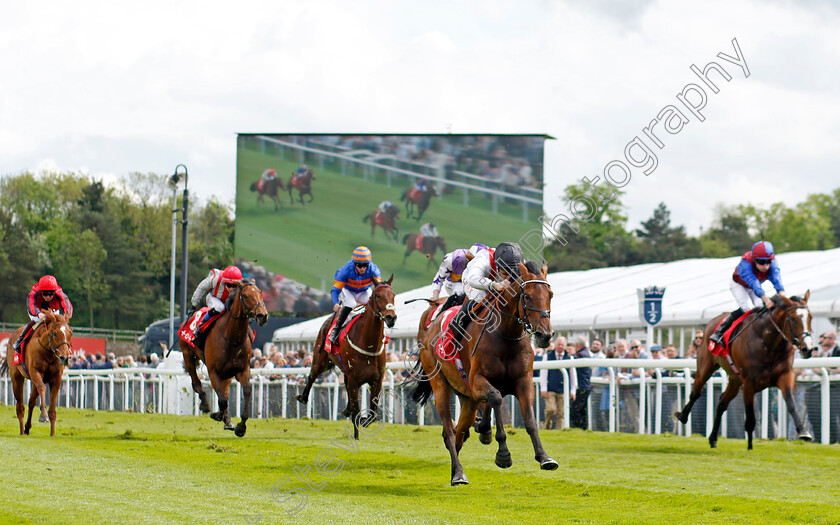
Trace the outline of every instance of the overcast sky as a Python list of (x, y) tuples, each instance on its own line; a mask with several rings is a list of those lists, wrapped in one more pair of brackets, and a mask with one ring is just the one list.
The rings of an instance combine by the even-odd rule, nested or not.
[[(647, 177), (634, 167), (624, 199), (632, 228), (648, 217), (661, 200), (671, 208), (673, 219), (694, 234), (711, 222), (715, 203), (794, 204), (811, 192), (828, 192), (840, 186), (836, 167), (840, 162), (840, 12), (832, 1), (744, 1), (690, 2), (660, 1), (452, 1), (160, 2), (76, 2), (7, 2), (0, 26), (0, 175), (43, 169), (79, 170), (110, 181), (132, 171), (170, 173), (179, 162), (189, 167), (191, 193), (233, 202), (237, 132), (458, 133), (545, 133), (557, 138), (546, 145), (546, 209), (552, 215), (562, 210), (560, 197), (564, 186), (600, 174), (611, 160), (624, 160), (624, 147), (668, 105), (680, 108), (689, 120), (678, 134), (656, 131), (665, 148), (656, 150), (659, 166)], [(719, 63), (731, 76), (729, 83), (711, 73), (721, 91), (708, 93), (701, 123), (675, 97), (689, 83), (703, 84), (689, 69), (712, 61)], [(717, 56), (720, 52), (735, 57), (732, 39), (736, 37), (750, 74)]]

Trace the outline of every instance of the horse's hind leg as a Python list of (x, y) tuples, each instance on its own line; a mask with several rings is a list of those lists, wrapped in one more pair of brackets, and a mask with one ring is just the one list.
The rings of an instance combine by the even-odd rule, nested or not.
[(539, 437), (539, 429), (534, 416), (534, 388), (531, 376), (527, 377), (520, 379), (516, 386), (516, 397), (520, 405), (520, 409), (526, 429), (531, 439), (535, 454), (535, 458), (539, 463), (542, 470), (556, 470), (560, 465), (546, 454)]
[(219, 411), (211, 413), (210, 417), (217, 421), (224, 422), (224, 428), (227, 430), (233, 430), (234, 428), (230, 420), (228, 409), (228, 402), (229, 386), (232, 379), (222, 380), (217, 373), (210, 371), (210, 377), (211, 383), (218, 397)]
[(501, 468), (508, 468), (512, 465), (512, 461), (510, 453), (506, 443), (506, 434), (504, 430), (502, 414), (502, 404), (503, 398), (500, 392), (494, 387), (489, 382), (485, 377), (478, 375), (474, 381), (472, 389), (479, 399), (485, 398), (495, 414), (496, 430), (495, 438), (498, 444), (498, 448), (495, 460), (495, 464)]
[(706, 352), (701, 352), (697, 359), (697, 366), (696, 373), (691, 393), (689, 397), (688, 401), (681, 411), (675, 413), (674, 415), (681, 423), (686, 424), (693, 405), (700, 396), (702, 392), (703, 387), (719, 367), (710, 353)]
[(796, 406), (795, 400), (793, 396), (795, 385), (795, 376), (792, 370), (781, 376), (777, 381), (777, 387), (782, 391), (787, 407), (788, 412), (794, 422), (797, 433), (797, 438), (806, 441), (813, 441), (813, 436), (810, 431), (806, 428), (803, 420), (799, 415)]
[(20, 431), (20, 435), (24, 435), (24, 424), (25, 406), (23, 396), (23, 388), (25, 379), (15, 371), (12, 371), (9, 376), (12, 376), (13, 391), (16, 402), (16, 414), (19, 420)]
[(469, 438), (470, 428), (475, 421), (477, 408), (479, 403), (473, 399), (465, 396), (459, 396), (459, 401), (461, 405), (461, 413), (455, 431), (455, 439), (456, 451), (460, 452), (464, 442)]
[[(709, 438), (710, 448), (716, 448), (719, 430), (723, 414), (726, 410), (731, 400), (735, 398), (742, 385), (742, 381), (738, 378), (734, 376), (730, 376), (728, 386), (720, 398), (714, 414), (714, 424)], [(753, 413), (753, 427), (755, 423)]]
[(492, 441), (492, 431), (490, 414), (490, 410), (486, 402), (484, 403), (480, 403), (477, 409), (477, 422), (475, 426), (475, 430), (479, 435), (479, 442), (485, 445), (489, 445)]
[(246, 422), (250, 414), (250, 406), (252, 394), (252, 386), (250, 380), (250, 368), (246, 366), (246, 368), (235, 376), (238, 382), (242, 385), (243, 397), (243, 403), (241, 413), (241, 420), (236, 426), (234, 430), (236, 436), (243, 437), (246, 432)]
[(314, 352), (313, 361), (303, 392), (295, 396), (295, 399), (301, 403), (306, 404), (314, 381), (328, 368), (330, 361), (326, 351), (320, 348)]
[[(433, 390), (436, 408), (441, 418), (443, 427), (442, 434), (444, 444), (450, 454), (451, 464), (451, 486), (469, 483), (459, 459), (455, 427), (452, 419), (450, 407), (451, 395), (452, 388), (442, 374), (439, 374), (429, 379)], [(464, 418), (464, 413), (462, 412), (461, 420)]]
[[(204, 413), (210, 413), (210, 406), (206, 394), (203, 390), (201, 382), (197, 376), (196, 367), (196, 356), (192, 351), (181, 346), (182, 352), (184, 356), (184, 366), (191, 379), (192, 387), (195, 393), (198, 394), (200, 402), (199, 407), (200, 411)], [(182, 345), (186, 343), (181, 343)]]

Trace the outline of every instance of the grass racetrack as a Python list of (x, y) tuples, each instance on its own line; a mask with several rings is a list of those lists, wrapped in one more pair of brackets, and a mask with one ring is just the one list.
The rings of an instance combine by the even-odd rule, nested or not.
[[(34, 423), (31, 436), (19, 436), (13, 407), (0, 405), (0, 451), (6, 487), (0, 500), (0, 523), (252, 523), (258, 513), (262, 524), (290, 522), (329, 523), (839, 523), (840, 483), (837, 479), (840, 447), (777, 441), (755, 441), (755, 449), (747, 453), (745, 441), (722, 439), (714, 451), (702, 437), (646, 436), (575, 431), (542, 431), (543, 444), (561, 468), (553, 472), (539, 471), (526, 431), (514, 428), (507, 438), (514, 462), (512, 469), (500, 470), (492, 463), (497, 445), (482, 446), (473, 433), (461, 455), (470, 486), (449, 487), (449, 460), (437, 428), (382, 424), (377, 433), (354, 442), (345, 432), (346, 422), (271, 419), (249, 421), (247, 437), (239, 439), (208, 418), (59, 409), (56, 436), (50, 439), (48, 424)], [(330, 463), (328, 452), (320, 457), (324, 470), (342, 468), (329, 478), (316, 471), (316, 457), (327, 448), (336, 454)], [(300, 492), (282, 501), (293, 487), (305, 490), (307, 502), (294, 517), (285, 514), (303, 501)], [(297, 480), (295, 470), (307, 470), (314, 489)], [(272, 498), (272, 487), (286, 476), (287, 480)]]
[[(299, 163), (290, 158), (282, 161), (276, 153), (265, 154), (240, 146), (238, 150), (235, 237), (236, 257), (264, 266), (267, 270), (282, 274), (318, 289), (324, 281), (327, 292), (332, 287), (335, 271), (350, 259), (353, 249), (360, 245), (369, 246), (385, 280), (394, 272), (394, 290), (400, 292), (430, 284), (438, 268), (435, 264), (427, 267), (427, 259), (420, 252), (413, 252), (403, 266), (405, 245), (387, 239), (379, 226), (372, 239), (370, 223), (363, 223), (363, 217), (376, 210), (381, 201), (390, 200), (402, 208), (398, 225), (400, 242), (406, 234), (418, 232), (421, 224), (431, 221), (436, 224), (439, 234), (446, 240), (448, 252), (479, 242), (494, 246), (503, 241), (517, 242), (531, 229), (540, 227), (538, 214), (532, 210), (529, 221), (523, 221), (521, 206), (499, 202), (499, 214), (492, 214), (488, 200), (476, 193), (470, 194), (470, 208), (464, 208), (462, 192), (458, 190), (439, 199), (435, 197), (420, 222), (407, 218), (400, 196), (413, 182), (395, 178), (391, 187), (387, 186), (383, 174), (377, 174), (367, 181), (358, 174), (342, 175), (334, 165), (321, 170), (317, 163), (310, 166), (316, 171), (313, 186), (314, 201), (303, 206), (298, 202), (290, 205), (288, 193), (281, 190), (279, 196), (284, 207), (275, 212), (273, 202), (267, 197), (262, 204), (257, 204), (257, 194), (249, 190), (250, 184), (258, 179), (265, 169), (274, 168), (285, 183)], [(438, 251), (434, 257), (438, 265), (445, 254)], [(295, 189), (293, 193), (296, 200), (299, 194)]]

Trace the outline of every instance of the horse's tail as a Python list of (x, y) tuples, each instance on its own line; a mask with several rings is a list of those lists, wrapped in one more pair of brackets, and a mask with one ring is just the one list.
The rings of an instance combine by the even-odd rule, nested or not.
[(426, 375), (422, 367), (422, 362), (418, 359), (417, 364), (413, 367), (411, 376), (415, 379), (416, 385), (411, 394), (412, 400), (421, 405), (425, 405), (431, 396), (433, 392), (430, 380)]
[(373, 214), (367, 214), (362, 220), (363, 223), (366, 223), (371, 216)]
[(408, 234), (404, 236), (402, 242), (404, 244), (406, 243), (408, 238), (409, 238), (411, 234)]
[(7, 375), (9, 371), (9, 369), (6, 358), (4, 358), (0, 364), (0, 377)]

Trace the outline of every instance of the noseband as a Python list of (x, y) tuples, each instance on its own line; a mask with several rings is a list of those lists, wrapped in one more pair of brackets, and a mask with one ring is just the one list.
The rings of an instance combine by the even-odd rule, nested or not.
[(63, 345), (67, 345), (72, 351), (72, 345), (66, 340), (59, 342), (57, 346), (53, 346), (53, 341), (55, 337), (55, 332), (57, 332), (57, 328), (62, 325), (66, 325), (69, 330), (69, 323), (65, 322), (58, 323), (52, 323), (48, 332), (49, 337), (48, 340), (48, 345), (45, 347), (40, 341), (40, 337), (37, 342), (46, 350), (51, 351), (56, 357), (60, 358), (58, 351)]
[(377, 318), (384, 322), (385, 318), (383, 311), (391, 312), (395, 312), (395, 307), (392, 303), (388, 303), (383, 309), (379, 309), (376, 301), (377, 297), (376, 292), (377, 289), (382, 286), (386, 286), (390, 289), (390, 285), (386, 283), (383, 283), (376, 286), (373, 291), (371, 299), (372, 299), (373, 303), (372, 311)]
[(801, 350), (804, 343), (804, 338), (811, 335), (811, 333), (805, 329), (804, 322), (803, 325), (803, 331), (794, 335), (791, 318), (788, 312), (802, 308), (808, 309), (807, 305), (794, 305), (785, 308), (785, 325), (792, 335), (793, 340), (798, 341), (795, 343), (785, 335), (784, 330), (780, 327), (778, 325), (773, 318), (772, 314), (769, 316), (772, 324), (785, 341)]
[(240, 297), (240, 303), (245, 311), (245, 316), (233, 316), (231, 312), (231, 318), (236, 319), (254, 319), (256, 316), (256, 311), (261, 305), (264, 309), (265, 307), (264, 303), (261, 298), (258, 303), (249, 308), (245, 302), (241, 293), (245, 288), (253, 286), (261, 296), (261, 292), (255, 284), (249, 283), (237, 289), (234, 295), (234, 299), (238, 294)]

